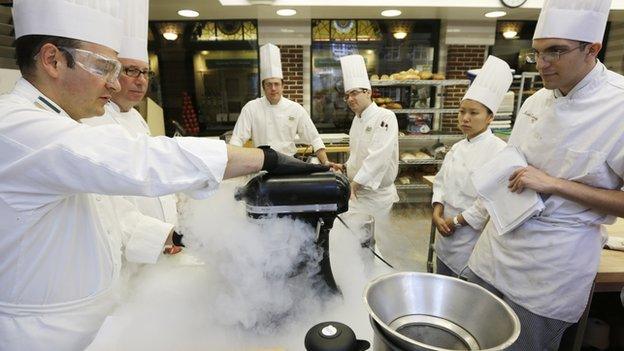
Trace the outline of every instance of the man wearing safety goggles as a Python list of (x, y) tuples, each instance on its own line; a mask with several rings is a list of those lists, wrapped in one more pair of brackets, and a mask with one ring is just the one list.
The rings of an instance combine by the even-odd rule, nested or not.
[[(18, 80), (13, 91), (0, 98), (0, 247), (4, 253), (0, 263), (0, 350), (84, 350), (91, 342), (113, 304), (112, 287), (119, 277), (122, 249), (128, 259), (143, 254), (136, 249), (145, 243), (131, 240), (121, 244), (124, 229), (117, 222), (104, 220), (100, 212), (107, 195), (157, 196), (183, 191), (196, 198), (204, 198), (212, 194), (224, 179), (266, 170), (275, 174), (301, 174), (329, 170), (324, 166), (307, 164), (269, 149), (245, 149), (227, 145), (220, 141), (197, 138), (153, 138), (146, 135), (130, 136), (122, 127), (113, 125), (94, 127), (79, 124), (77, 120), (102, 114), (109, 99), (121, 89), (117, 78), (121, 69), (116, 56), (120, 50), (122, 22), (118, 14), (121, 5), (134, 6), (139, 1), (101, 0), (80, 1), (66, 0), (15, 0), (13, 4), (17, 59), (23, 78)], [(115, 208), (117, 215), (126, 215)]]

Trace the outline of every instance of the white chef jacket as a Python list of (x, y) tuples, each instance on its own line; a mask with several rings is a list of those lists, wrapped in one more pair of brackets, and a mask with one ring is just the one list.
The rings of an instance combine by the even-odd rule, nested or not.
[(451, 236), (446, 237), (436, 233), (435, 248), (437, 257), (458, 275), (465, 267), (475, 244), (483, 228), (489, 217), (483, 206), (476, 205), (477, 197), (476, 191), (470, 180), (471, 173), (489, 161), (491, 157), (504, 148), (507, 144), (492, 133), (489, 128), (482, 133), (470, 140), (464, 139), (454, 144), (446, 156), (442, 165), (434, 180), (433, 189), (432, 204), (439, 203), (444, 205), (444, 217), (453, 217), (461, 213), (468, 225), (457, 228)]
[(351, 181), (355, 181), (364, 187), (357, 193), (357, 199), (350, 201), (350, 210), (376, 215), (380, 212), (388, 212), (394, 202), (399, 200), (394, 181), (398, 172), (398, 126), (395, 114), (389, 110), (379, 107), (373, 102), (358, 116), (354, 117), (349, 134), (349, 157), (346, 163), (347, 174)]
[(227, 151), (224, 142), (191, 138), (178, 138), (131, 136), (118, 126), (89, 127), (72, 120), (64, 111), (24, 79), (20, 79), (11, 93), (0, 97), (0, 231), (0, 249), (4, 252), (0, 264), (0, 349), (22, 350), (57, 349), (67, 350), (82, 349), (90, 342), (110, 308), (110, 288), (119, 271), (111, 238), (119, 237), (100, 218), (95, 194), (156, 196), (185, 190), (193, 197), (205, 197), (213, 193), (221, 180), (227, 163)]
[[(572, 323), (578, 321), (587, 304), (592, 284), (598, 269), (601, 250), (601, 224), (613, 222), (614, 218), (574, 202), (555, 195), (543, 196), (545, 208), (541, 214), (530, 219), (510, 233), (498, 236), (490, 221), (478, 241), (469, 262), (471, 270), (505, 294), (512, 300), (535, 314)], [(624, 77), (606, 69), (599, 61), (595, 68), (564, 97), (559, 91), (542, 89), (528, 99), (522, 107), (509, 141), (523, 152), (529, 164), (553, 176), (605, 189), (621, 189), (624, 175), (624, 117)]]
[[(121, 112), (119, 106), (113, 102), (109, 102), (105, 107), (105, 113), (101, 116), (82, 119), (81, 123), (93, 126), (115, 124), (123, 126), (127, 131), (134, 136), (139, 135), (150, 135), (149, 128), (145, 121), (138, 111), (132, 108), (127, 112)], [(177, 216), (176, 197), (174, 194), (171, 194), (158, 197), (127, 196), (126, 199), (131, 202), (144, 214), (151, 217), (156, 218), (163, 222), (170, 223), (175, 226), (178, 222)]]
[(251, 138), (255, 147), (268, 145), (277, 151), (291, 156), (295, 154), (297, 150), (294, 142), (298, 134), (302, 142), (312, 146), (315, 152), (325, 147), (315, 126), (304, 108), (300, 105), (282, 96), (277, 104), (272, 105), (265, 96), (249, 101), (243, 108), (236, 122), (230, 144), (237, 146), (242, 146)]

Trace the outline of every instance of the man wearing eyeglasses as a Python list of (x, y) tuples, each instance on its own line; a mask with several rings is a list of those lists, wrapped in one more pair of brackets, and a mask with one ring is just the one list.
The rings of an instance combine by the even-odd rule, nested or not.
[(311, 145), (321, 164), (334, 165), (328, 161), (324, 144), (317, 130), (308, 114), (302, 106), (295, 102), (283, 97), (283, 76), (281, 64), (281, 54), (278, 47), (270, 43), (263, 45), (260, 49), (260, 75), (262, 88), (266, 96), (249, 101), (243, 108), (236, 122), (230, 142), (231, 145), (242, 146), (251, 139), (255, 147), (269, 145), (276, 150), (288, 155), (295, 155), (297, 151), (295, 140), (298, 135), (301, 141), (306, 144)]
[(114, 302), (112, 288), (118, 277), (121, 266), (122, 236), (116, 223), (102, 219), (99, 210), (106, 195), (158, 196), (183, 191), (196, 198), (204, 198), (214, 193), (222, 179), (254, 173), (262, 169), (279, 174), (301, 174), (329, 170), (324, 166), (307, 164), (269, 149), (241, 149), (219, 141), (196, 138), (152, 138), (145, 135), (129, 136), (122, 127), (114, 125), (91, 127), (77, 123), (80, 119), (103, 114), (105, 104), (120, 87), (117, 79), (122, 67), (117, 58), (121, 42), (119, 6), (137, 1), (101, 0), (15, 0), (13, 4), (17, 60), (22, 76), (11, 93), (0, 97), (0, 247), (3, 253), (0, 263), (0, 350), (83, 350), (92, 340)]
[(363, 58), (359, 55), (351, 55), (340, 58), (345, 92), (344, 99), (349, 107), (355, 114), (349, 134), (349, 158), (345, 164), (346, 172), (351, 182), (351, 189), (352, 199), (349, 205), (350, 212), (358, 212), (373, 215), (378, 220), (389, 213), (393, 203), (399, 200), (394, 182), (398, 171), (398, 126), (395, 114), (391, 111), (377, 106), (371, 99), (371, 87)]
[[(122, 18), (124, 22), (123, 35), (118, 59), (121, 64), (121, 71), (119, 76), (120, 90), (112, 93), (110, 102), (105, 105), (105, 113), (101, 116), (82, 119), (81, 123), (92, 126), (107, 125), (119, 125), (132, 135), (150, 135), (149, 128), (146, 122), (134, 107), (139, 104), (147, 92), (149, 75), (149, 61), (147, 48), (148, 22), (148, 1), (144, 0), (132, 1), (122, 5)], [(145, 251), (142, 256), (147, 258), (144, 263), (154, 263), (162, 246), (166, 242), (165, 253), (175, 254), (181, 251), (182, 244), (180, 235), (173, 228), (178, 224), (176, 200), (176, 196), (171, 194), (157, 197), (134, 196), (121, 198), (108, 199), (116, 205), (107, 208), (124, 208), (126, 213), (133, 213), (134, 215), (121, 217), (135, 222), (129, 225), (133, 232), (128, 233), (129, 240), (144, 243)], [(102, 207), (100, 211), (103, 217), (111, 221), (118, 220), (118, 216)], [(126, 201), (131, 203), (122, 203)]]
[(545, 209), (509, 233), (499, 236), (490, 221), (478, 241), (469, 262), (468, 279), (487, 288), (508, 302), (520, 319), (521, 327), (520, 337), (509, 350), (557, 350), (564, 331), (580, 318), (588, 302), (600, 260), (601, 246), (601, 225), (614, 222), (615, 216), (624, 216), (624, 137), (624, 77), (608, 70), (597, 58), (601, 45), (611, 4), (611, 0), (547, 0), (540, 14), (533, 40), (533, 52), (527, 59), (535, 63), (546, 87), (533, 95), (524, 103), (516, 120), (509, 142), (523, 153), (529, 166), (518, 169), (509, 177), (508, 190), (519, 193), (526, 189), (536, 190), (544, 202)]

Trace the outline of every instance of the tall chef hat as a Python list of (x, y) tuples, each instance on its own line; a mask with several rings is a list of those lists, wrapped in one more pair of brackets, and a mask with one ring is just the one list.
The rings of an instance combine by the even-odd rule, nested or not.
[(540, 14), (535, 30), (533, 39), (556, 38), (574, 40), (588, 42), (592, 43), (597, 42), (602, 42), (604, 34), (611, 4), (611, 0), (546, 0)]
[(13, 6), (13, 15), (15, 27), (15, 37), (19, 38), (28, 35), (46, 35), (70, 38), (102, 45), (119, 52), (121, 46), (122, 28), (122, 22), (120, 14), (120, 0), (15, 0)]
[(513, 79), (509, 65), (504, 61), (494, 56), (489, 56), (482, 68), (478, 73), (475, 79), (468, 89), (462, 100), (468, 99), (478, 101), (490, 109), (494, 114), (497, 111), (511, 85)]
[(273, 44), (269, 43), (260, 47), (260, 77), (262, 81), (269, 78), (278, 78), (283, 79), (280, 49)]
[(139, 60), (147, 63), (149, 62), (147, 49), (148, 37), (148, 26), (149, 0), (126, 0), (121, 2), (121, 16), (124, 23), (123, 30), (123, 35), (121, 43), (121, 49), (118, 56), (122, 58)]
[(371, 90), (371, 86), (363, 57), (360, 55), (348, 55), (340, 58), (341, 67), (343, 76), (344, 91), (347, 92), (354, 89), (366, 89)]

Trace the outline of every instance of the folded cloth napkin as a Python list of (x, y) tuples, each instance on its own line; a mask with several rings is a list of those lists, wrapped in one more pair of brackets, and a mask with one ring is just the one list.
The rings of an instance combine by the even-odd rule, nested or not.
[(510, 145), (502, 150), (483, 166), (472, 173), (471, 179), (479, 197), (488, 212), (497, 232), (502, 235), (511, 231), (528, 219), (541, 212), (545, 207), (542, 200), (535, 190), (525, 188), (520, 194), (511, 192), (508, 188), (510, 175), (518, 168), (526, 167), (527, 163), (521, 151)]
[(608, 237), (605, 247), (608, 249), (615, 250), (624, 251), (624, 238), (620, 237)]

